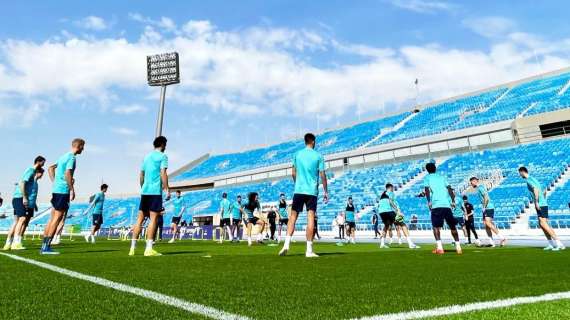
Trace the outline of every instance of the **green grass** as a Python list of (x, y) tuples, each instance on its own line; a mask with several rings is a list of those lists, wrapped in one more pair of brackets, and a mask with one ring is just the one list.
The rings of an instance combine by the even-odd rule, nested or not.
[[(60, 246), (61, 256), (40, 256), (37, 252), (38, 242), (30, 246), (29, 250), (17, 254), (83, 273), (162, 293), (256, 319), (341, 319), (438, 307), (521, 296), (529, 296), (570, 290), (569, 251), (547, 252), (534, 248), (466, 248), (462, 257), (450, 252), (443, 256), (433, 256), (428, 246), (414, 252), (400, 247), (381, 251), (374, 243), (339, 247), (333, 244), (317, 243), (314, 248), (322, 256), (317, 259), (304, 259), (304, 243), (293, 244), (290, 257), (277, 257), (279, 247), (238, 245), (228, 243), (220, 245), (211, 242), (189, 241), (172, 244), (160, 244), (155, 247), (165, 256), (149, 258), (141, 256), (145, 244), (140, 242), (136, 257), (127, 257), (129, 242), (101, 241), (94, 245), (81, 242), (65, 242)], [(179, 310), (61, 275), (0, 256), (0, 283), (5, 293), (0, 303), (0, 318), (32, 318), (53, 319), (66, 317), (87, 319), (112, 318), (200, 318)], [(469, 319), (519, 319), (568, 318), (568, 300), (471, 313)], [(458, 315), (452, 319), (465, 319), (467, 315)]]

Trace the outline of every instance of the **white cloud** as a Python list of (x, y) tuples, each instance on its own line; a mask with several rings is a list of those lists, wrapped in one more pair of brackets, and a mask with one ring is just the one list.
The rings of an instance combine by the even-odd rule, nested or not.
[(148, 108), (144, 106), (137, 104), (133, 104), (129, 105), (123, 105), (115, 107), (112, 111), (117, 114), (128, 115), (138, 113), (146, 113), (148, 110)]
[(47, 106), (41, 103), (34, 101), (26, 104), (15, 106), (13, 102), (8, 102), (9, 99), (0, 99), (0, 127), (22, 127), (27, 128), (32, 126), (34, 122), (40, 118), (47, 110)]
[[(377, 111), (384, 105), (409, 108), (414, 94), (413, 79), (420, 78), (421, 102), (448, 96), (563, 67), (569, 63), (570, 39), (558, 39), (547, 41), (535, 35), (513, 31), (494, 42), (488, 50), (463, 50), (443, 47), (436, 44), (395, 48), (373, 47), (343, 42), (309, 30), (263, 27), (231, 31), (220, 30), (207, 21), (189, 21), (173, 34), (161, 32), (155, 27), (148, 25), (140, 39), (132, 42), (122, 38), (90, 39), (76, 38), (38, 42), (19, 40), (0, 41), (0, 94), (9, 93), (33, 98), (47, 95), (64, 99), (103, 99), (108, 102), (116, 98), (113, 93), (118, 89), (129, 89), (146, 92), (146, 55), (176, 49), (180, 54), (182, 83), (168, 90), (169, 98), (189, 106), (209, 107), (214, 110), (246, 115), (268, 113), (279, 115), (313, 117), (318, 113), (323, 119), (349, 113)], [(351, 64), (336, 60), (313, 63), (309, 57), (316, 51), (334, 56), (349, 55)], [(114, 113), (127, 114), (142, 111), (141, 106), (132, 105), (113, 108)], [(147, 19), (134, 15), (133, 20)]]
[(418, 13), (434, 13), (440, 11), (449, 11), (453, 10), (455, 6), (447, 2), (442, 1), (430, 0), (391, 0), (391, 3), (395, 6), (400, 8)]
[(117, 134), (125, 136), (134, 136), (138, 134), (139, 133), (135, 130), (123, 127), (114, 127), (116, 128), (111, 128), (111, 131)]
[(88, 16), (86, 17), (76, 21), (76, 25), (82, 28), (88, 29), (90, 30), (99, 31), (104, 30), (108, 28), (108, 24), (103, 18), (95, 16)]
[(504, 36), (514, 31), (516, 27), (516, 22), (508, 18), (499, 16), (488, 16), (486, 17), (470, 18), (462, 21), (462, 24), (474, 32), (482, 36), (489, 38), (495, 38)]

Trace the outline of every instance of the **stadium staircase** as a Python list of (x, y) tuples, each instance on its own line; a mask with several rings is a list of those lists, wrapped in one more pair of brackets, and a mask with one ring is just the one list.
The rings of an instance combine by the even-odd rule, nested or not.
[(375, 137), (371, 140), (364, 144), (360, 149), (364, 149), (372, 145), (378, 140), (387, 134), (398, 130), (403, 127), (406, 123), (415, 117), (419, 112), (413, 112), (393, 127), (389, 129), (383, 130)]
[(558, 92), (558, 96), (563, 96), (565, 93), (570, 87), (570, 79), (563, 88)]

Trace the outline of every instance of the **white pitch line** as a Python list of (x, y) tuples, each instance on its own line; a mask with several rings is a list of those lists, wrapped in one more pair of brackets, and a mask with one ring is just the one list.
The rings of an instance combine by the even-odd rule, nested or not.
[(221, 320), (251, 320), (250, 318), (230, 313), (203, 305), (186, 301), (173, 297), (152, 291), (123, 284), (97, 277), (91, 276), (38, 261), (0, 252), (0, 254), (9, 258), (20, 261), (71, 277), (89, 282), (105, 287), (132, 294), (167, 305), (175, 307), (195, 314), (199, 314), (211, 318)]
[(565, 292), (553, 293), (538, 296), (520, 297), (483, 302), (460, 305), (455, 305), (427, 310), (422, 310), (398, 313), (389, 314), (366, 317), (356, 318), (353, 320), (401, 320), (420, 319), (429, 317), (446, 316), (470, 312), (508, 307), (517, 305), (539, 303), (537, 302), (553, 301), (566, 299), (570, 299), (570, 291)]

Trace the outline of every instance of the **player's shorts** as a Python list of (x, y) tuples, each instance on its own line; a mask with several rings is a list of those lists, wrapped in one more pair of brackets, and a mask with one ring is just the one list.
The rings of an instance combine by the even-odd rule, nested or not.
[(483, 213), (483, 220), (487, 217), (492, 218), (490, 219), (494, 219), (494, 209), (486, 209)]
[(248, 218), (248, 223), (255, 224), (258, 222), (259, 218), (258, 217), (254, 217), (252, 218)]
[(454, 218), (456, 221), (456, 225), (463, 227), (465, 224), (465, 222), (464, 217), (454, 217)]
[(356, 227), (356, 226), (355, 222), (351, 221), (347, 221), (346, 223), (347, 227), (351, 229), (355, 229)]
[(23, 198), (13, 198), (12, 200), (12, 204), (14, 211), (14, 215), (18, 217), (25, 217), (27, 213), (26, 210), (26, 208), (23, 203)]
[(396, 216), (395, 212), (391, 211), (392, 212), (384, 212), (380, 213), (380, 216), (383, 224), (386, 225), (390, 225), (394, 224)]
[(26, 210), (26, 217), (31, 218), (34, 216), (35, 210), (35, 204), (34, 207), (28, 207)]
[(220, 227), (229, 226), (231, 225), (231, 219), (229, 218), (224, 218), (220, 220)]
[(233, 225), (238, 226), (239, 226), (240, 222), (241, 222), (241, 218), (239, 216), (238, 218), (234, 218), (233, 221)]
[(99, 226), (103, 224), (103, 215), (101, 214), (93, 214), (92, 219), (93, 217), (93, 221), (92, 222), (94, 226), (96, 225), (100, 225)]
[(436, 228), (442, 228), (444, 224), (444, 221), (451, 228), (455, 228), (455, 220), (453, 216), (451, 208), (433, 208), (431, 211), (431, 218), (432, 226)]
[(548, 218), (548, 206), (542, 206), (538, 212), (537, 210), (537, 216), (540, 218)]
[(316, 213), (317, 207), (317, 197), (312, 195), (300, 194), (294, 194), (292, 202), (292, 210), (293, 210), (298, 213), (303, 212), (305, 207), (307, 211), (315, 211)]
[(288, 223), (289, 219), (287, 218), (282, 218), (284, 219), (279, 219), (279, 225), (288, 225)]
[(69, 209), (70, 201), (70, 195), (68, 194), (53, 193), (52, 196), (51, 203), (54, 209), (60, 211), (66, 211)]
[(171, 220), (171, 223), (177, 225), (180, 223), (181, 219), (181, 217), (179, 216), (173, 216)]
[(149, 211), (156, 212), (161, 212), (163, 208), (162, 200), (162, 196), (160, 195), (141, 195), (139, 210), (144, 211), (142, 212), (148, 213)]

